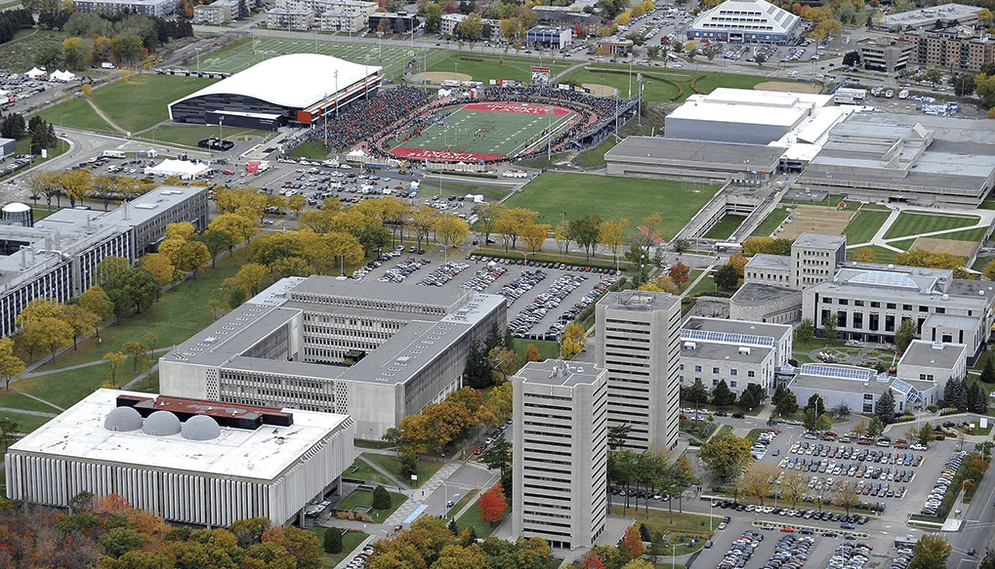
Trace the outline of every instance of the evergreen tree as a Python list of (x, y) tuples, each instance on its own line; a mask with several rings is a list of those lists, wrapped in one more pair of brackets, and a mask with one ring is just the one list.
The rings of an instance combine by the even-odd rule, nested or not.
[(475, 531), (475, 527), (471, 524), (468, 529), (469, 533), (469, 537), (468, 541), (471, 543), (475, 543), (479, 539)]
[(995, 383), (995, 362), (993, 362), (993, 357), (990, 353), (987, 358), (980, 377), (981, 381), (988, 384)]
[(372, 508), (378, 510), (385, 510), (391, 508), (391, 499), (389, 494), (382, 485), (378, 485), (374, 490), (372, 504)]
[(971, 389), (972, 398), (969, 406), (969, 410), (974, 413), (983, 414), (987, 414), (988, 402), (988, 397), (985, 389), (980, 386), (976, 386)]
[(340, 530), (336, 527), (331, 527), (326, 529), (323, 541), (323, 548), (326, 553), (333, 554), (341, 553), (343, 546)]
[(459, 536), (459, 530), (455, 518), (452, 518), (447, 525), (447, 529), (455, 536)]
[(734, 404), (736, 400), (735, 394), (731, 392), (725, 380), (724, 379), (719, 381), (718, 385), (713, 389), (712, 398), (712, 403), (717, 407), (723, 407)]
[(490, 386), (494, 383), (488, 358), (488, 350), (483, 346), (476, 342), (471, 348), (468, 354), (465, 368), (463, 374), (464, 385), (477, 389), (482, 389)]
[(836, 340), (838, 337), (838, 317), (836, 313), (831, 313), (828, 317), (824, 319), (823, 326), (823, 337), (828, 340)]
[(876, 403), (875, 409), (875, 413), (882, 423), (882, 424), (887, 425), (894, 422), (895, 408), (895, 400), (890, 387), (888, 387)]

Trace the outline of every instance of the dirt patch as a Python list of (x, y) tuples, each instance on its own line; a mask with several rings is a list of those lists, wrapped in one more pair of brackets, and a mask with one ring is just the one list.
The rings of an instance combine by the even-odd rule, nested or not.
[(947, 252), (960, 257), (970, 258), (979, 244), (973, 241), (952, 240), (926, 237), (918, 237), (909, 249), (922, 249), (931, 253), (940, 252)]
[(808, 83), (771, 82), (766, 82), (755, 85), (754, 90), (760, 90), (803, 93), (818, 93), (822, 90), (819, 85)]
[(589, 90), (592, 95), (603, 97), (612, 97), (616, 96), (616, 88), (602, 84), (594, 84), (586, 83), (581, 85), (582, 87)]
[(410, 80), (411, 83), (420, 83), (424, 80), (431, 84), (440, 84), (445, 80), (468, 81), (472, 81), (472, 76), (463, 73), (441, 72), (428, 72), (426, 73), (419, 73), (412, 76)]
[(823, 206), (805, 205), (796, 205), (785, 221), (784, 230), (775, 236), (779, 238), (794, 239), (806, 232), (839, 235), (843, 233), (855, 212), (847, 210), (839, 210)]

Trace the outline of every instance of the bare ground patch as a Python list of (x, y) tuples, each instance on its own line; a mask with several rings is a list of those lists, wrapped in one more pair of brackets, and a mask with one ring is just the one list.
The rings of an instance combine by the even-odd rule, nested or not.
[(806, 93), (818, 93), (822, 90), (819, 85), (808, 83), (771, 82), (763, 82), (754, 86), (754, 90), (761, 90), (787, 92)]
[(839, 210), (823, 206), (805, 205), (796, 205), (785, 222), (783, 231), (776, 237), (790, 239), (794, 239), (806, 232), (810, 232), (837, 235), (841, 235), (849, 223), (855, 212), (847, 210)]
[(973, 241), (952, 240), (926, 237), (918, 237), (909, 249), (922, 249), (931, 253), (940, 252), (947, 252), (960, 257), (970, 258), (979, 244)]

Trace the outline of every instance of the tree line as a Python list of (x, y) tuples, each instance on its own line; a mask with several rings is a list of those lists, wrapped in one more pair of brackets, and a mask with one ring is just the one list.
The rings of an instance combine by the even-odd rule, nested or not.
[(26, 124), (22, 114), (17, 113), (9, 113), (0, 120), (0, 136), (17, 140), (27, 136), (31, 138), (30, 153), (36, 155), (40, 155), (43, 149), (56, 148), (58, 141), (53, 125), (46, 122), (37, 115), (32, 117)]

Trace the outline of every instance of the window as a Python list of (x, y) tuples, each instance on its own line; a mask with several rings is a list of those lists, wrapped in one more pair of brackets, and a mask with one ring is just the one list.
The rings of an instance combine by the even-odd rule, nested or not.
[(892, 310), (896, 309), (896, 306), (898, 306), (894, 303), (887, 303), (886, 306), (887, 309)]
[(929, 307), (925, 305), (922, 305), (918, 306), (918, 311), (922, 313), (927, 312), (929, 312)]
[(713, 379), (712, 382), (713, 387), (715, 387), (718, 385), (719, 381), (718, 379)]
[(715, 374), (719, 374), (720, 372), (720, 368), (718, 367), (713, 367), (712, 369), (712, 373)]
[(848, 305), (849, 303), (848, 299), (842, 298), (841, 297), (838, 301), (838, 304), (841, 305)]
[(756, 377), (755, 376), (755, 371), (751, 370), (748, 370), (747, 376), (750, 378)]
[(684, 371), (684, 365), (682, 362), (679, 367), (680, 371)]
[(731, 369), (730, 371), (730, 375), (733, 376), (738, 376), (738, 370), (736, 369)]
[(945, 314), (945, 307), (935, 307), (935, 313), (940, 314)]
[(701, 372), (702, 370), (702, 366), (700, 365), (695, 365), (695, 372)]
[(832, 301), (833, 299), (829, 297), (823, 297), (823, 301), (821, 302), (828, 304), (832, 303)]
[(737, 387), (737, 381), (733, 380), (731, 380), (730, 383), (730, 388), (732, 389), (736, 389)]
[(873, 300), (870, 304), (870, 307), (873, 308), (880, 308), (880, 302), (874, 301)]
[(910, 304), (905, 304), (901, 305), (903, 306), (902, 310), (907, 311), (911, 311), (913, 310), (913, 306)]
[(865, 304), (863, 300), (855, 300), (854, 302), (854, 306), (863, 307)]
[(865, 393), (864, 395), (863, 393), (863, 398), (866, 400), (873, 400), (874, 394), (870, 393)]

